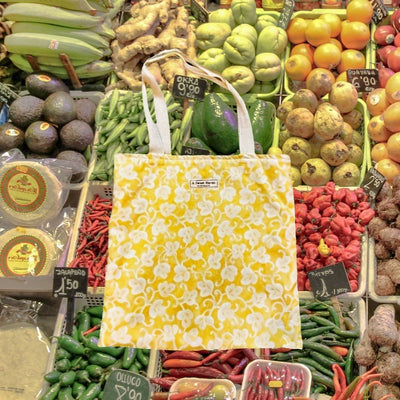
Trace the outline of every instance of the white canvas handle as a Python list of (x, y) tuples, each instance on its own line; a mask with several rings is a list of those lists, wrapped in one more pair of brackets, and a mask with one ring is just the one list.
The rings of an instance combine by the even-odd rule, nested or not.
[[(147, 65), (153, 62), (159, 61), (168, 57), (175, 56), (179, 57), (183, 62), (186, 70), (210, 80), (231, 92), (235, 99), (237, 108), (239, 143), (240, 154), (255, 154), (254, 141), (251, 123), (245, 103), (234, 87), (219, 74), (211, 71), (203, 67), (189, 58), (179, 50), (173, 49), (171, 50), (165, 50), (150, 58), (145, 62), (142, 68), (142, 88), (143, 104), (149, 135), (149, 152), (154, 153), (171, 154), (171, 144), (169, 120), (167, 108), (162, 91), (155, 79), (148, 69)], [(146, 83), (152, 88), (155, 105), (156, 123), (152, 120), (149, 109), (147, 96)]]

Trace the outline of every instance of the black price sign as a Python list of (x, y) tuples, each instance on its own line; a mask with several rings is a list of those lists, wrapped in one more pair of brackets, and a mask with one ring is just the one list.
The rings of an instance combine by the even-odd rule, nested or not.
[(308, 272), (307, 274), (310, 281), (311, 287), (315, 297), (322, 300), (330, 298), (351, 291), (351, 289), (343, 262), (339, 262), (319, 269)]
[(53, 296), (56, 297), (79, 298), (85, 298), (87, 294), (88, 278), (88, 270), (85, 268), (77, 268), (59, 267), (54, 269), (53, 290)]
[(104, 387), (103, 400), (144, 400), (150, 398), (150, 383), (146, 378), (139, 374), (124, 370), (114, 370), (109, 376)]
[(379, 74), (377, 69), (347, 69), (347, 81), (354, 85), (358, 92), (369, 92), (375, 89), (380, 87), (379, 78)]
[(10, 104), (16, 99), (20, 97), (20, 96), (6, 85), (7, 84), (0, 83), (0, 102), (7, 103), (5, 104)]
[(204, 23), (208, 22), (209, 18), (209, 11), (207, 10), (195, 0), (190, 0), (190, 5), (191, 13), (195, 19), (202, 23)]
[(182, 146), (182, 155), (210, 155), (211, 153), (209, 150), (205, 149), (198, 148), (187, 146)]
[(381, 0), (370, 0), (371, 4), (373, 7), (374, 12), (373, 13), (372, 21), (376, 24), (377, 24), (383, 20), (384, 18), (388, 16), (388, 10), (384, 4)]
[(286, 30), (289, 24), (292, 15), (294, 10), (295, 2), (294, 0), (284, 0), (284, 4), (277, 24), (281, 28)]
[(368, 195), (371, 200), (375, 199), (382, 187), (386, 180), (386, 178), (378, 171), (374, 168), (372, 166), (366, 174), (361, 186), (366, 194)]
[(180, 98), (185, 98), (197, 100), (204, 100), (205, 92), (207, 88), (207, 80), (202, 79), (180, 75), (176, 75), (174, 79), (173, 90), (173, 96)]

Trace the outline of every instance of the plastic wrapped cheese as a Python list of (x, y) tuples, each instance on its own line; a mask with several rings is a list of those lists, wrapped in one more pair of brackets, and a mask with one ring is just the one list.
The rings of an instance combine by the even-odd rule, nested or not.
[(44, 222), (48, 221), (57, 216), (63, 206), (65, 199), (63, 186), (58, 177), (49, 166), (40, 163), (36, 161), (22, 160), (4, 163), (0, 168), (0, 213), (10, 224), (25, 226), (38, 226)]
[(47, 275), (52, 271), (58, 260), (58, 249), (55, 244), (53, 238), (46, 232), (40, 229), (32, 228), (17, 227), (7, 231), (0, 236), (0, 276), (16, 276), (39, 275)]

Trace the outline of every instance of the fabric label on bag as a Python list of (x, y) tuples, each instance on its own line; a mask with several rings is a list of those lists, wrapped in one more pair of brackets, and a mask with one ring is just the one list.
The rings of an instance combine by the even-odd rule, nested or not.
[(193, 179), (191, 180), (190, 181), (190, 188), (217, 188), (219, 187), (219, 183), (218, 179)]

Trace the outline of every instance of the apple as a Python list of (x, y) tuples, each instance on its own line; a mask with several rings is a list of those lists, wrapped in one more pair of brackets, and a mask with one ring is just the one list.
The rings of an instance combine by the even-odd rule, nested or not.
[(377, 56), (377, 60), (382, 62), (385, 66), (387, 66), (387, 62), (388, 54), (392, 51), (396, 49), (396, 47), (392, 45), (387, 45), (380, 48), (376, 51)]
[(257, 39), (258, 35), (256, 30), (255, 27), (249, 24), (240, 24), (232, 30), (231, 35), (238, 35), (246, 38), (250, 40), (253, 44), (255, 46), (257, 42)]
[(222, 75), (225, 79), (229, 81), (239, 94), (244, 94), (251, 90), (255, 82), (255, 78), (253, 72), (248, 67), (242, 66), (230, 66), (223, 71)]
[(223, 49), (217, 48), (211, 48), (206, 50), (198, 56), (198, 60), (199, 64), (213, 71), (221, 73), (224, 69), (231, 65), (230, 64), (227, 58)]
[(209, 15), (209, 21), (207, 22), (213, 23), (217, 22), (218, 23), (227, 23), (231, 28), (232, 30), (235, 26), (235, 23), (232, 12), (230, 9), (217, 9), (219, 10), (212, 11)]
[(251, 64), (255, 56), (255, 48), (252, 42), (248, 39), (244, 37), (237, 35), (233, 35), (228, 37), (225, 41), (223, 45), (223, 49), (225, 52), (227, 58), (232, 64), (237, 65), (243, 65), (247, 66)]
[(380, 86), (381, 88), (385, 88), (388, 80), (393, 74), (394, 76), (394, 71), (389, 68), (385, 67), (381, 68), (378, 68), (378, 74)]
[(374, 35), (374, 39), (377, 44), (382, 46), (387, 45), (393, 43), (396, 33), (396, 31), (394, 27), (390, 25), (383, 25), (378, 27), (377, 27), (375, 32)]
[(396, 47), (400, 47), (400, 33), (397, 33), (394, 39), (394, 44)]
[(281, 66), (281, 60), (276, 54), (272, 53), (259, 53), (255, 58), (251, 66), (251, 68), (255, 76), (258, 81), (266, 82), (274, 80), (280, 75), (282, 69)]
[(390, 22), (394, 28), (398, 31), (400, 31), (400, 9), (395, 10), (390, 18)]
[(216, 48), (221, 47), (226, 39), (231, 33), (231, 28), (228, 24), (224, 23), (205, 23), (198, 26), (196, 30), (196, 46), (202, 50), (206, 50), (210, 48)]
[(395, 72), (399, 72), (400, 70), (400, 47), (398, 47), (396, 48), (388, 54), (387, 60), (387, 64), (389, 68), (393, 70)]

